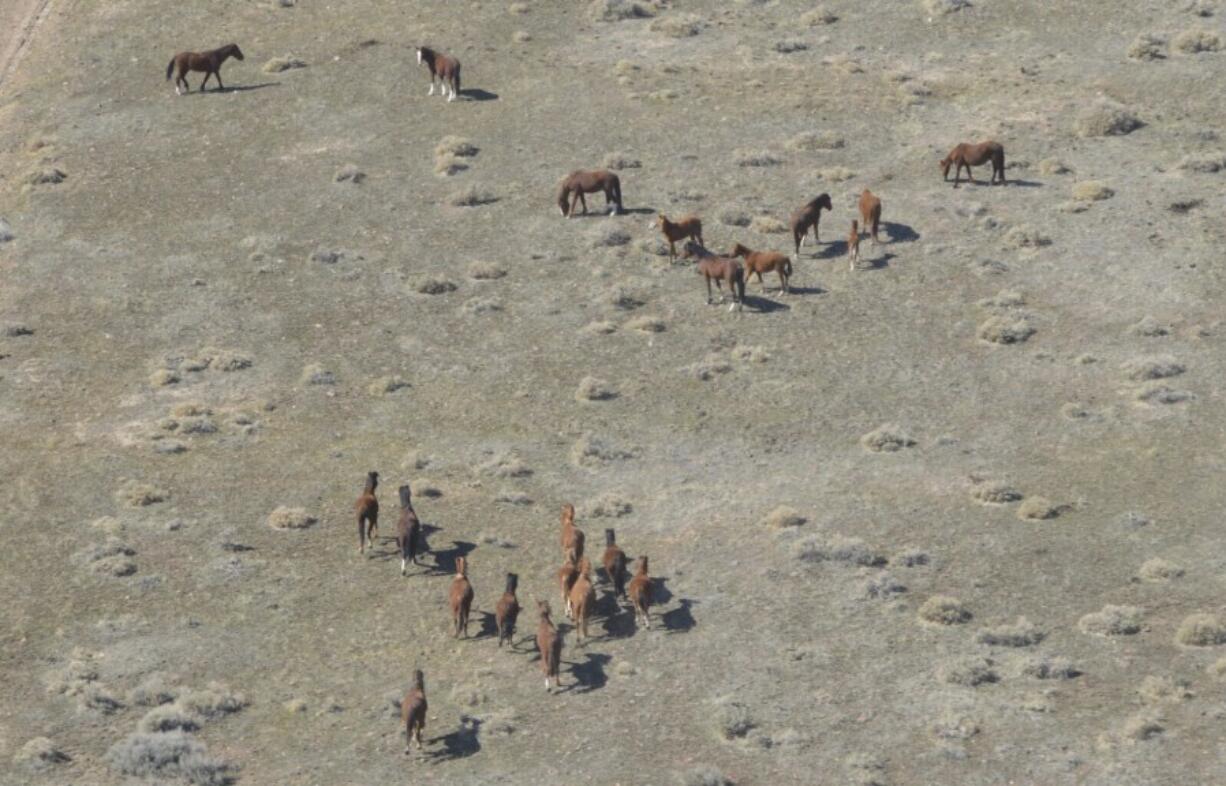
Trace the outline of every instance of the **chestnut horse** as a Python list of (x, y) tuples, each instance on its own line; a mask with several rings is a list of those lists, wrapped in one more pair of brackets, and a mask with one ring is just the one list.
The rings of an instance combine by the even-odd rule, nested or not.
[(367, 476), (362, 493), (356, 501), (355, 506), (358, 527), (359, 541), (359, 554), (364, 553), (367, 544), (374, 545), (374, 538), (377, 532), (379, 506), (375, 493), (378, 483), (379, 474), (375, 471), (370, 471)]
[(693, 215), (686, 216), (675, 222), (670, 221), (665, 214), (660, 213), (655, 223), (661, 230), (669, 244), (669, 250), (670, 264), (676, 260), (675, 242), (686, 239), (692, 239), (700, 245), (705, 245), (702, 236), (702, 224), (700, 219)]
[(827, 193), (823, 193), (794, 212), (790, 219), (790, 227), (793, 235), (795, 246), (795, 252), (798, 256), (800, 247), (804, 244), (808, 229), (812, 227), (816, 244), (820, 240), (818, 232), (821, 208), (825, 208), (828, 212), (833, 210), (831, 197)]
[(779, 275), (781, 286), (781, 293), (789, 293), (789, 281), (792, 270), (792, 265), (790, 260), (787, 256), (777, 252), (769, 251), (754, 251), (737, 242), (732, 250), (731, 256), (743, 257), (746, 271), (746, 278), (756, 275), (760, 284), (765, 288), (761, 273), (774, 271)]
[(558, 686), (558, 677), (563, 643), (562, 638), (550, 617), (551, 611), (548, 603), (538, 599), (537, 604), (539, 616), (536, 643), (540, 655), (541, 667), (545, 677), (546, 692), (550, 692), (551, 680), (554, 686)]
[(993, 141), (985, 141), (977, 144), (961, 143), (954, 147), (946, 157), (939, 162), (944, 180), (948, 181), (948, 170), (952, 164), (956, 167), (954, 187), (958, 187), (961, 169), (966, 168), (969, 182), (974, 183), (971, 167), (981, 165), (990, 160), (993, 168), (990, 184), (995, 183), (998, 175), (1002, 185), (1006, 183), (1004, 171), (1005, 165), (1003, 146)]
[(727, 282), (734, 301), (728, 310), (742, 310), (745, 291), (745, 280), (743, 267), (737, 259), (718, 256), (692, 241), (686, 241), (683, 256), (687, 258), (697, 258), (696, 272), (705, 277), (707, 290), (707, 304), (712, 304), (711, 282), (714, 280), (723, 302), (723, 282)]
[(421, 735), (425, 727), (428, 706), (424, 689), (424, 676), (422, 670), (414, 670), (413, 685), (401, 703), (401, 715), (406, 731), (406, 745), (404, 753), (409, 755), (411, 742), (416, 740), (420, 752), (423, 746)]
[(874, 247), (878, 244), (878, 232), (882, 208), (881, 200), (868, 189), (864, 189), (858, 203), (859, 210), (865, 229), (870, 231)]
[(218, 84), (218, 90), (224, 89), (219, 70), (223, 62), (232, 56), (239, 60), (244, 60), (244, 56), (237, 44), (232, 43), (214, 50), (199, 53), (195, 52), (181, 52), (176, 54), (169, 63), (166, 72), (166, 80), (170, 79), (176, 66), (179, 72), (175, 80), (176, 94), (181, 95), (180, 83), (186, 92), (190, 92), (190, 87), (185, 75), (192, 71), (207, 73), (200, 87), (202, 92), (210, 76), (215, 76)]
[[(461, 81), (461, 64), (454, 58), (426, 47), (418, 47), (417, 52), (418, 63), (426, 65), (430, 73), (430, 88), (428, 94), (433, 96), (436, 78), (439, 82), (441, 87), (441, 93), (450, 102), (454, 100), (460, 89)], [(450, 85), (450, 95), (448, 98), (448, 89)]]
[(557, 204), (563, 217), (573, 216), (576, 204), (582, 206), (583, 214), (588, 214), (584, 194), (588, 193), (603, 192), (606, 198), (606, 205), (613, 205), (609, 215), (615, 215), (623, 212), (622, 197), (619, 177), (614, 173), (607, 170), (574, 170), (560, 181), (557, 196)]
[(507, 573), (505, 590), (496, 607), (495, 620), (499, 638), (498, 645), (501, 649), (504, 640), (509, 642), (514, 649), (513, 637), (517, 619), (520, 609), (516, 594), (518, 583), (518, 576), (514, 573)]

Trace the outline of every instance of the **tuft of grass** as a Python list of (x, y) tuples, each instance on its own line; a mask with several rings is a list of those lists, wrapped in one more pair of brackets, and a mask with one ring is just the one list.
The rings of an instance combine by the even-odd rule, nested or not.
[(1079, 628), (1084, 634), (1108, 637), (1112, 636), (1131, 635), (1138, 633), (1142, 629), (1143, 611), (1140, 607), (1112, 605), (1108, 604), (1099, 611), (1084, 615), (1078, 622)]
[(1183, 54), (1194, 54), (1220, 51), (1222, 47), (1222, 38), (1217, 32), (1198, 28), (1194, 28), (1183, 31), (1175, 36), (1172, 42), (1172, 48)]
[(938, 625), (949, 625), (964, 624), (972, 618), (972, 614), (957, 598), (941, 595), (934, 595), (923, 603), (918, 612), (919, 618), (925, 622)]
[(267, 516), (267, 523), (271, 528), (279, 530), (299, 530), (308, 528), (317, 523), (317, 519), (309, 514), (304, 508), (279, 506)]
[(1133, 113), (1124, 107), (1116, 104), (1104, 102), (1091, 107), (1079, 115), (1074, 124), (1074, 132), (1078, 137), (1088, 138), (1126, 135), (1142, 127), (1144, 123)]
[(1027, 647), (1036, 645), (1044, 639), (1046, 634), (1040, 630), (1025, 617), (1019, 617), (1015, 623), (985, 628), (979, 631), (976, 636), (977, 642), (991, 646), (1016, 647)]
[(1226, 644), (1226, 626), (1217, 615), (1205, 613), (1197, 613), (1188, 616), (1183, 620), (1175, 634), (1174, 642), (1182, 646), (1195, 647), (1205, 647)]
[(882, 453), (897, 452), (916, 445), (916, 441), (911, 438), (898, 424), (886, 423), (862, 436), (860, 442), (864, 449), (876, 453)]
[(476, 185), (475, 184), (451, 193), (447, 199), (447, 204), (456, 207), (476, 207), (491, 204), (498, 201), (498, 197), (491, 192)]
[(262, 70), (266, 73), (279, 73), (296, 69), (304, 68), (308, 65), (306, 61), (291, 55), (280, 56), (269, 60), (263, 65)]
[(673, 38), (683, 38), (697, 36), (706, 25), (700, 17), (691, 13), (681, 13), (655, 18), (650, 25), (651, 30)]

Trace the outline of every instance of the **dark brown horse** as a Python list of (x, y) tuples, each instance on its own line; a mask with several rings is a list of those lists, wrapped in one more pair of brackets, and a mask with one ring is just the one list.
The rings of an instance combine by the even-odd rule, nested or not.
[(514, 649), (513, 637), (518, 614), (520, 610), (516, 594), (518, 579), (517, 574), (507, 573), (505, 591), (496, 606), (495, 619), (499, 637), (498, 646), (502, 646), (504, 640), (508, 641)]
[(675, 244), (679, 240), (692, 239), (700, 245), (705, 245), (702, 235), (702, 223), (698, 216), (690, 215), (684, 217), (675, 222), (671, 221), (664, 213), (659, 213), (656, 222), (669, 244), (669, 251), (670, 263), (676, 259)]
[(401, 717), (406, 730), (406, 741), (405, 754), (410, 754), (410, 745), (415, 739), (420, 752), (423, 746), (421, 734), (425, 726), (428, 707), (424, 689), (424, 676), (422, 670), (415, 670), (412, 686), (401, 703)]
[(794, 212), (790, 219), (790, 227), (793, 235), (795, 246), (795, 253), (799, 255), (799, 249), (804, 243), (809, 227), (813, 229), (815, 243), (820, 242), (819, 233), (820, 210), (824, 208), (828, 211), (832, 211), (832, 202), (830, 197), (827, 193), (823, 193)]
[[(457, 59), (426, 47), (418, 47), (417, 52), (418, 63), (426, 65), (429, 70), (431, 82), (428, 94), (433, 96), (436, 78), (440, 83), (442, 96), (447, 97), (448, 102), (453, 101), (460, 90), (461, 84), (461, 65)], [(448, 98), (448, 87), (450, 87), (450, 95)]]
[(191, 71), (207, 73), (199, 88), (202, 92), (210, 76), (215, 76), (218, 84), (217, 90), (224, 89), (219, 71), (223, 62), (232, 56), (239, 60), (244, 60), (244, 56), (237, 44), (229, 44), (214, 50), (203, 52), (180, 52), (173, 57), (166, 70), (166, 80), (170, 79), (177, 66), (178, 74), (175, 80), (176, 93), (181, 95), (180, 84), (185, 92), (190, 92), (190, 87), (185, 75)]
[(1001, 184), (1006, 184), (1005, 173), (1004, 147), (993, 141), (985, 141), (977, 144), (960, 143), (951, 150), (948, 156), (939, 162), (944, 180), (948, 181), (948, 171), (951, 165), (956, 166), (954, 188), (958, 187), (961, 169), (966, 168), (969, 182), (974, 183), (971, 167), (981, 165), (990, 160), (993, 168), (990, 184), (995, 183), (998, 176)]
[(367, 476), (362, 493), (356, 501), (355, 506), (359, 537), (359, 554), (363, 553), (368, 543), (373, 546), (373, 541), (377, 531), (379, 505), (375, 494), (379, 476), (378, 472), (370, 471)]
[(614, 595), (621, 598), (625, 597), (626, 571), (627, 558), (624, 552), (616, 542), (615, 530), (611, 529), (605, 529), (606, 547), (602, 557), (602, 563), (609, 579), (613, 585)]
[(401, 507), (401, 513), (398, 523), (396, 539), (402, 559), (401, 569), (403, 577), (406, 572), (407, 562), (411, 561), (416, 565), (421, 543), (421, 527), (420, 522), (412, 506), (410, 486), (406, 484), (399, 488)]
[(792, 271), (792, 262), (786, 255), (771, 251), (754, 251), (737, 242), (732, 250), (731, 256), (741, 257), (744, 261), (747, 278), (756, 275), (765, 292), (765, 287), (762, 277), (762, 273), (774, 271), (780, 277), (781, 293), (789, 293), (789, 282)]
[(736, 258), (721, 257), (691, 241), (687, 241), (684, 247), (684, 258), (697, 258), (696, 272), (705, 277), (707, 290), (707, 304), (713, 304), (711, 282), (715, 281), (723, 303), (723, 282), (727, 283), (734, 300), (729, 309), (742, 310), (745, 291), (744, 269)]
[(582, 206), (583, 214), (588, 214), (584, 194), (603, 191), (606, 198), (606, 205), (612, 205), (611, 216), (623, 212), (622, 197), (619, 176), (607, 170), (576, 170), (568, 174), (559, 184), (557, 196), (557, 204), (564, 218), (573, 215), (576, 204)]

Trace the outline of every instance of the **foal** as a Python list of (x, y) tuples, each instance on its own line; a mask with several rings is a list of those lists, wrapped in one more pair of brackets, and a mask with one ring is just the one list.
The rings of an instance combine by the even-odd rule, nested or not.
[(499, 638), (498, 645), (501, 649), (504, 640), (509, 641), (514, 648), (513, 636), (517, 617), (520, 610), (516, 595), (518, 580), (517, 574), (508, 573), (506, 577), (506, 588), (496, 607), (495, 617)]
[(1005, 184), (1005, 174), (1004, 147), (998, 143), (989, 140), (975, 144), (961, 143), (955, 146), (946, 157), (939, 162), (944, 180), (948, 181), (948, 170), (952, 164), (956, 167), (954, 187), (958, 188), (961, 169), (966, 168), (969, 182), (974, 183), (971, 167), (981, 165), (990, 160), (993, 168), (990, 184), (995, 183), (998, 175), (1001, 184)]
[(693, 215), (685, 216), (675, 223), (669, 220), (665, 214), (659, 213), (656, 223), (669, 243), (669, 252), (670, 264), (676, 260), (675, 243), (680, 240), (691, 239), (700, 245), (705, 245), (702, 236), (702, 224), (700, 219)]
[(847, 240), (848, 254), (850, 261), (850, 270), (854, 271), (859, 258), (859, 251), (860, 235), (858, 223), (854, 218), (851, 223), (851, 229)]
[(684, 248), (684, 257), (689, 258), (697, 258), (696, 272), (705, 277), (707, 292), (707, 303), (712, 305), (711, 283), (714, 279), (723, 301), (723, 282), (727, 283), (734, 300), (729, 309), (742, 310), (745, 291), (745, 279), (742, 265), (735, 258), (719, 257), (703, 247), (691, 241), (687, 241)]
[(649, 609), (651, 602), (651, 579), (648, 573), (648, 556), (641, 556), (636, 574), (629, 584), (628, 593), (635, 612), (636, 622), (641, 621), (646, 629), (650, 629)]
[(219, 70), (224, 61), (232, 56), (239, 60), (244, 60), (244, 56), (237, 44), (232, 43), (214, 50), (203, 52), (181, 52), (176, 54), (169, 63), (166, 72), (166, 80), (170, 79), (173, 72), (177, 66), (178, 74), (175, 80), (176, 94), (181, 96), (180, 83), (186, 92), (190, 92), (190, 87), (185, 75), (192, 71), (207, 73), (200, 87), (202, 92), (210, 76), (215, 76), (218, 84), (218, 90), (224, 89)]
[(358, 498), (355, 504), (357, 519), (359, 539), (359, 554), (363, 554), (368, 542), (372, 545), (376, 533), (379, 507), (375, 492), (378, 482), (379, 472), (371, 471), (367, 476), (362, 494)]
[(765, 288), (761, 273), (775, 271), (780, 278), (781, 290), (785, 294), (789, 292), (789, 281), (792, 270), (791, 260), (786, 256), (777, 252), (767, 251), (754, 251), (737, 242), (730, 255), (744, 258), (747, 279), (757, 274), (758, 282)]
[(578, 569), (578, 576), (570, 592), (569, 602), (572, 610), (572, 618), (575, 622), (578, 641), (581, 645), (588, 637), (588, 624), (595, 602), (595, 594), (591, 579), (591, 564), (589, 559), (585, 557), (580, 561)]
[(602, 557), (602, 563), (608, 577), (613, 585), (615, 597), (625, 598), (626, 565), (627, 559), (625, 553), (617, 544), (615, 540), (615, 531), (611, 529), (605, 529), (606, 548)]
[[(417, 52), (417, 59), (419, 64), (425, 64), (430, 72), (430, 88), (428, 94), (433, 96), (436, 78), (439, 81), (442, 95), (450, 102), (454, 100), (460, 89), (461, 81), (461, 65), (457, 59), (426, 47), (418, 47)], [(450, 96), (448, 97), (448, 88), (450, 84)]]
[(406, 484), (399, 488), (401, 507), (401, 513), (398, 523), (396, 540), (402, 559), (401, 569), (403, 577), (406, 573), (406, 564), (410, 559), (416, 566), (421, 537), (421, 527), (420, 522), (411, 504), (411, 493), (410, 486)]
[(474, 595), (473, 589), (466, 575), (466, 560), (462, 557), (456, 557), (456, 573), (450, 589), (449, 600), (453, 622), (453, 637), (459, 638), (461, 630), (466, 638), (469, 613)]
[(812, 228), (816, 244), (820, 241), (818, 233), (821, 208), (825, 208), (828, 212), (833, 210), (831, 197), (827, 193), (823, 193), (794, 212), (790, 219), (790, 227), (793, 235), (795, 246), (795, 253), (799, 256), (799, 250), (805, 241), (808, 229)]
[(406, 731), (406, 746), (404, 753), (409, 755), (411, 742), (415, 739), (420, 752), (423, 746), (421, 734), (425, 727), (428, 706), (424, 689), (424, 676), (422, 670), (414, 670), (413, 684), (401, 704), (401, 715)]
[(561, 544), (564, 558), (577, 563), (583, 555), (585, 540), (584, 532), (574, 525), (575, 510), (573, 504), (567, 503), (562, 507), (561, 526)]
[(861, 219), (866, 230), (870, 232), (872, 242), (875, 247), (878, 243), (878, 232), (882, 208), (881, 200), (869, 190), (865, 189), (861, 194), (858, 204)]
[(574, 170), (560, 181), (557, 196), (557, 203), (563, 217), (572, 217), (576, 205), (582, 205), (583, 214), (588, 214), (584, 194), (588, 193), (603, 192), (606, 198), (606, 205), (611, 206), (610, 215), (620, 214), (623, 210), (620, 178), (614, 173), (607, 170)]
[(562, 639), (557, 629), (550, 618), (551, 611), (548, 603), (537, 599), (539, 618), (536, 641), (541, 660), (541, 667), (545, 677), (545, 686), (548, 693), (550, 689), (550, 680), (556, 688), (558, 684), (558, 675), (562, 650)]

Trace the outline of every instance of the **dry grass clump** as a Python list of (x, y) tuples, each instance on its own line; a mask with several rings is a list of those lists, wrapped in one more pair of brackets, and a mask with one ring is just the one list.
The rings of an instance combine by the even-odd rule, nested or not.
[(1035, 496), (1025, 499), (1019, 507), (1017, 513), (1018, 518), (1025, 520), (1048, 520), (1056, 518), (1065, 510), (1065, 506), (1056, 504), (1041, 496)]
[(1063, 657), (1042, 655), (1026, 661), (1022, 666), (1021, 674), (1039, 679), (1074, 679), (1082, 673), (1069, 659)]
[(1207, 673), (1212, 677), (1219, 680), (1226, 680), (1226, 657), (1222, 657), (1207, 667)]
[(1010, 484), (999, 481), (980, 481), (971, 490), (971, 497), (982, 504), (1006, 504), (1022, 500), (1025, 496)]
[(1170, 325), (1160, 322), (1152, 316), (1147, 315), (1134, 325), (1130, 327), (1128, 332), (1133, 335), (1149, 338), (1154, 338), (1163, 337), (1169, 335), (1172, 329)]
[(42, 185), (50, 185), (62, 183), (67, 177), (66, 173), (54, 167), (47, 166), (38, 168), (28, 173), (24, 179), (24, 184), (28, 187), (36, 187)]
[(612, 248), (624, 246), (630, 243), (632, 239), (631, 234), (623, 228), (615, 226), (599, 228), (593, 235), (591, 241), (591, 245), (596, 248), (607, 247)]
[(656, 12), (656, 3), (644, 2), (638, 2), (634, 0), (593, 0), (588, 7), (588, 18), (594, 21), (615, 22), (630, 19), (640, 19), (653, 17)]
[(128, 480), (114, 494), (117, 502), (122, 505), (134, 508), (145, 507), (166, 501), (170, 496), (169, 492), (147, 483), (134, 480)]
[(453, 156), (462, 158), (476, 156), (479, 150), (469, 139), (454, 135), (446, 135), (437, 144), (434, 150), (435, 157)]
[(71, 761), (71, 757), (62, 751), (47, 737), (35, 737), (24, 744), (14, 756), (14, 763), (28, 770), (41, 771), (49, 769), (57, 765)]
[(1188, 682), (1167, 676), (1161, 677), (1150, 675), (1144, 678), (1138, 688), (1138, 693), (1146, 703), (1170, 703), (1183, 701), (1193, 696)]
[(138, 730), (147, 733), (178, 731), (190, 732), (200, 729), (200, 718), (176, 705), (161, 705), (149, 711), (138, 723)]
[(452, 155), (445, 155), (436, 157), (434, 169), (435, 174), (441, 177), (450, 177), (460, 173), (469, 169), (469, 164), (457, 157)]
[(830, 561), (863, 566), (879, 566), (887, 563), (887, 557), (871, 549), (860, 539), (836, 534), (830, 537), (808, 536), (794, 543), (792, 548), (795, 557), (804, 562), (814, 563)]
[(1041, 174), (1050, 175), (1066, 174), (1072, 171), (1068, 166), (1058, 159), (1052, 158), (1048, 158), (1039, 162), (1039, 170)]
[(1189, 154), (1182, 158), (1176, 167), (1184, 171), (1202, 174), (1212, 174), (1226, 169), (1226, 154), (1221, 151), (1216, 151), (1207, 153)]
[(911, 438), (898, 424), (886, 423), (862, 436), (860, 440), (861, 445), (867, 450), (874, 453), (897, 452), (916, 445), (916, 441)]
[(1206, 52), (1216, 52), (1222, 49), (1222, 38), (1217, 32), (1198, 28), (1192, 28), (1184, 31), (1176, 35), (1172, 41), (1172, 48), (1183, 54), (1194, 54)]
[(1165, 38), (1153, 34), (1143, 33), (1137, 36), (1127, 49), (1127, 56), (1132, 59), (1148, 61), (1166, 58), (1165, 49), (1167, 42)]
[(1012, 290), (1000, 290), (995, 296), (980, 300), (977, 305), (987, 308), (1016, 308), (1025, 305), (1025, 299), (1022, 294)]
[(1226, 627), (1216, 615), (1205, 613), (1196, 613), (1186, 617), (1180, 625), (1175, 636), (1175, 642), (1181, 646), (1199, 647), (1214, 646), (1226, 644)]
[(584, 434), (572, 446), (570, 453), (571, 461), (577, 466), (589, 468), (596, 468), (616, 461), (627, 460), (635, 457), (637, 450), (626, 450), (615, 446), (603, 438), (590, 434)]
[(1143, 711), (1132, 716), (1125, 721), (1121, 728), (1121, 735), (1123, 739), (1135, 742), (1150, 740), (1165, 732), (1165, 721), (1158, 713), (1151, 711)]
[(859, 591), (863, 597), (871, 599), (887, 599), (907, 591), (906, 586), (897, 581), (889, 572), (878, 572), (870, 575), (859, 585)]
[(1019, 225), (1011, 228), (1004, 234), (1004, 241), (1009, 247), (1020, 249), (1035, 249), (1051, 245), (1051, 239), (1036, 229), (1028, 225)]
[(297, 530), (309, 528), (317, 523), (317, 519), (309, 514), (304, 508), (282, 506), (278, 506), (267, 516), (267, 525), (276, 530)]
[(446, 277), (438, 274), (427, 274), (416, 278), (410, 281), (409, 286), (411, 290), (420, 294), (431, 295), (439, 295), (455, 291), (457, 288), (456, 284)]
[(605, 298), (605, 302), (620, 310), (632, 310), (645, 305), (646, 301), (643, 296), (623, 286), (618, 285), (610, 290)]
[(714, 701), (714, 711), (709, 715), (711, 722), (718, 737), (726, 741), (730, 741), (744, 737), (757, 726), (746, 705), (729, 697), (723, 697)]
[(625, 328), (635, 330), (645, 333), (658, 333), (666, 331), (666, 324), (662, 318), (649, 315), (644, 315), (634, 318), (626, 322)]
[(1033, 336), (1036, 331), (1027, 314), (1017, 316), (995, 315), (990, 317), (978, 326), (977, 331), (978, 338), (989, 343), (1004, 345), (1010, 345), (1023, 343)]
[(33, 335), (34, 331), (27, 325), (20, 323), (7, 323), (0, 327), (0, 336), (11, 338), (23, 337)]
[(386, 396), (411, 387), (411, 385), (399, 375), (386, 375), (374, 379), (367, 387), (368, 394), (375, 396)]
[(1035, 645), (1042, 641), (1046, 634), (1025, 617), (1019, 617), (1015, 623), (996, 626), (983, 629), (977, 633), (976, 638), (977, 642), (991, 646), (1016, 647), (1026, 647)]
[(480, 261), (476, 261), (469, 265), (467, 272), (469, 277), (475, 280), (486, 281), (490, 281), (500, 279), (507, 275), (506, 269), (492, 262)]
[(1141, 631), (1143, 616), (1143, 611), (1140, 607), (1128, 606), (1106, 605), (1098, 612), (1087, 614), (1080, 618), (1078, 626), (1083, 633), (1091, 635), (1106, 636), (1133, 635)]
[(188, 690), (182, 693), (175, 703), (183, 710), (209, 720), (235, 713), (247, 706), (248, 702), (242, 694), (233, 691), (222, 683), (213, 682), (204, 690)]
[(176, 687), (167, 685), (163, 675), (155, 673), (149, 676), (138, 685), (128, 692), (127, 698), (128, 702), (135, 706), (153, 707), (171, 703), (178, 697), (180, 690)]
[(682, 372), (703, 381), (708, 381), (715, 378), (715, 376), (727, 373), (732, 371), (732, 365), (721, 356), (712, 354), (703, 360), (681, 368)]
[(1152, 558), (1143, 563), (1139, 570), (1138, 575), (1144, 580), (1150, 582), (1165, 582), (1182, 577), (1185, 572), (1184, 568), (1161, 558)]
[(833, 24), (839, 20), (838, 15), (824, 7), (820, 6), (801, 15), (800, 22), (804, 25), (811, 27)]
[(779, 506), (766, 515), (758, 524), (774, 530), (780, 530), (802, 526), (808, 520), (794, 508), (786, 506)]
[(309, 364), (304, 367), (300, 377), (301, 383), (307, 385), (333, 385), (337, 382), (335, 375), (332, 371), (325, 369), (321, 364)]
[(1138, 402), (1149, 404), (1173, 405), (1190, 401), (1196, 398), (1194, 394), (1188, 391), (1175, 389), (1161, 383), (1145, 383), (1135, 393), (1135, 398)]
[(955, 597), (940, 595), (934, 595), (922, 604), (918, 612), (918, 616), (923, 622), (940, 625), (947, 625), (964, 624), (972, 618), (971, 612)]
[(773, 47), (774, 51), (783, 54), (789, 54), (797, 52), (805, 51), (810, 47), (807, 43), (798, 39), (785, 39), (776, 42)]
[(971, 0), (922, 0), (921, 4), (924, 10), (931, 16), (939, 16), (953, 13), (972, 6)]
[(701, 31), (705, 24), (701, 18), (695, 14), (689, 13), (681, 13), (656, 18), (650, 25), (651, 30), (673, 38), (684, 38), (698, 35)]
[(847, 181), (857, 176), (857, 172), (841, 166), (837, 166), (820, 170), (817, 176), (822, 180), (835, 183)]
[(619, 395), (616, 389), (609, 383), (604, 380), (590, 376), (585, 376), (580, 382), (575, 394), (575, 400), (580, 401), (602, 401), (614, 399)]
[(1102, 102), (1086, 110), (1075, 120), (1074, 131), (1077, 136), (1085, 138), (1126, 135), (1145, 125), (1137, 116), (1127, 109), (1117, 104)]
[(500, 452), (475, 467), (477, 473), (503, 479), (528, 477), (533, 474), (532, 468), (519, 456), (512, 452)]
[(479, 315), (496, 313), (504, 310), (504, 305), (500, 299), (491, 297), (474, 297), (464, 302), (460, 308), (460, 312), (467, 315)]
[(944, 683), (966, 687), (975, 687), (982, 684), (994, 683), (999, 681), (999, 676), (993, 667), (994, 663), (989, 659), (973, 657), (955, 659), (940, 665), (937, 670), (937, 677)]
[(336, 172), (334, 176), (334, 181), (339, 183), (348, 182), (356, 185), (364, 182), (367, 177), (366, 173), (358, 168), (355, 164), (350, 163), (345, 165)]
[(447, 199), (447, 204), (456, 207), (474, 207), (495, 203), (499, 198), (491, 192), (477, 185), (471, 185), (451, 193)]
[(802, 132), (789, 139), (785, 144), (788, 149), (800, 152), (825, 151), (839, 149), (845, 147), (845, 138), (831, 131), (821, 131), (819, 132)]
[(782, 221), (772, 216), (760, 215), (753, 218), (748, 227), (753, 231), (764, 234), (778, 234), (788, 232), (788, 226)]
[(774, 166), (782, 163), (782, 160), (768, 151), (764, 150), (757, 150), (739, 149), (734, 152), (734, 161), (738, 166), (745, 167), (761, 167)]
[(262, 70), (266, 73), (280, 73), (288, 70), (304, 68), (308, 65), (306, 61), (291, 55), (276, 57), (269, 60), (263, 65)]
[(514, 490), (504, 490), (495, 495), (494, 501), (498, 503), (507, 504), (515, 506), (528, 506), (533, 504), (534, 500), (527, 494), (523, 492)]
[(1114, 190), (1110, 188), (1105, 184), (1099, 181), (1084, 181), (1074, 184), (1072, 191), (1072, 197), (1076, 200), (1084, 202), (1091, 201), (1100, 201), (1109, 199), (1115, 194)]
[(1137, 382), (1171, 378), (1181, 375), (1186, 371), (1186, 367), (1168, 355), (1155, 356), (1134, 358), (1122, 364), (1120, 368), (1124, 371), (1128, 379)]
[(125, 775), (162, 778), (180, 777), (197, 786), (222, 786), (232, 781), (233, 767), (208, 755), (204, 744), (181, 731), (150, 733), (139, 732), (132, 734), (108, 750), (107, 759), (111, 767)]
[(633, 504), (616, 493), (606, 492), (590, 500), (583, 506), (585, 515), (592, 518), (619, 518), (630, 514), (633, 510)]
[(602, 166), (607, 169), (614, 170), (636, 169), (641, 167), (641, 161), (624, 152), (618, 151), (607, 154), (602, 161)]

